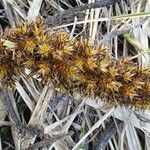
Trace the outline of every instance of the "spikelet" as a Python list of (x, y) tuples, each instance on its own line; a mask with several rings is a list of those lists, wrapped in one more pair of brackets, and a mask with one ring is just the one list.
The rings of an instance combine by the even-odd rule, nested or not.
[(29, 69), (33, 75), (38, 74), (41, 78), (43, 82), (47, 84), (52, 83), (55, 87), (60, 89), (71, 93), (76, 92), (80, 92), (81, 94), (96, 97), (100, 97), (106, 102), (115, 105), (128, 105), (132, 107), (143, 109), (150, 109), (150, 68), (143, 67), (139, 67), (128, 58), (122, 58), (118, 60), (113, 60), (108, 53), (106, 48), (102, 46), (95, 46), (87, 39), (80, 40), (74, 39), (75, 40), (70, 39), (68, 34), (64, 32), (49, 32), (46, 28), (41, 20), (37, 20), (39, 21), (29, 24), (23, 24), (21, 27), (13, 28), (3, 33), (0, 42), (0, 78), (3, 84), (7, 86), (14, 84), (14, 77), (24, 72), (25, 68)]

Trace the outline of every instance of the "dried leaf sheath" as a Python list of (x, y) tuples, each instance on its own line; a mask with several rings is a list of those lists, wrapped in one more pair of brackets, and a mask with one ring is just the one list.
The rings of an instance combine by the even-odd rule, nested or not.
[(0, 45), (0, 76), (2, 83), (8, 86), (13, 85), (14, 80), (14, 76), (24, 73), (25, 68), (28, 68), (31, 72), (31, 74), (35, 74), (39, 75), (45, 83), (53, 83), (54, 86), (71, 93), (75, 91), (85, 95), (100, 97), (105, 101), (112, 104), (117, 105), (129, 105), (138, 108), (145, 109), (150, 108), (150, 68), (139, 67), (127, 58), (118, 60), (113, 60), (111, 56), (108, 54), (107, 49), (100, 46), (95, 46), (90, 43), (88, 39), (80, 40), (70, 40), (68, 34), (64, 32), (48, 32), (42, 21), (38, 21), (31, 24), (25, 24), (17, 28), (13, 28), (9, 30), (4, 32), (1, 38)]

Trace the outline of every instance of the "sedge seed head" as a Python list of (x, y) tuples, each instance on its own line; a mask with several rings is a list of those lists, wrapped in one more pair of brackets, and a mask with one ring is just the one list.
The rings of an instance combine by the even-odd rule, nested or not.
[[(94, 45), (87, 39), (78, 40), (76, 39), (70, 39), (69, 35), (64, 32), (54, 31), (50, 33), (46, 28), (42, 20), (39, 20), (30, 24), (26, 24), (26, 23), (19, 27), (10, 29), (9, 31), (3, 33), (0, 42), (0, 77), (3, 81), (3, 84), (8, 85), (14, 84), (14, 76), (24, 73), (25, 67), (29, 69), (33, 75), (38, 74), (42, 79), (43, 83), (53, 83), (55, 87), (60, 88), (60, 90), (64, 90), (71, 93), (78, 92), (84, 95), (87, 95), (95, 97), (101, 97), (105, 102), (117, 105), (130, 105), (137, 108), (144, 109), (150, 108), (150, 99), (149, 101), (150, 93), (150, 67), (139, 67), (128, 58), (121, 58), (118, 60), (113, 60), (111, 56), (108, 52), (107, 47)], [(17, 44), (13, 47), (11, 43)], [(7, 47), (4, 43), (8, 45)]]

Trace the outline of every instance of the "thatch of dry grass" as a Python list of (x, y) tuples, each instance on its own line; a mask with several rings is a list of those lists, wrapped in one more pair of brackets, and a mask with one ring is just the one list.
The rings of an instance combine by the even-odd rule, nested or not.
[[(7, 111), (12, 111), (4, 107), (4, 105), (0, 100), (0, 124), (1, 128), (0, 145), (0, 149), (14, 149), (18, 150), (29, 149), (35, 149), (36, 147), (44, 146), (43, 150), (50, 149), (62, 150), (77, 149), (100, 149), (103, 147), (113, 150), (123, 150), (125, 149), (130, 150), (134, 149), (139, 150), (145, 149), (148, 150), (150, 146), (150, 140), (149, 136), (150, 130), (150, 114), (149, 110), (136, 110), (126, 107), (115, 107), (107, 105), (104, 105), (101, 99), (94, 99), (90, 97), (83, 97), (75, 92), (71, 97), (55, 90), (50, 86), (45, 85), (35, 78), (31, 78), (24, 74), (20, 76), (16, 82), (16, 89), (12, 94), (12, 90), (6, 92), (11, 100), (10, 102), (20, 123), (21, 122), (25, 125), (25, 133), (28, 135), (18, 135), (18, 130), (22, 129), (13, 119), (13, 115)], [(149, 66), (150, 61), (149, 54), (150, 22), (149, 18), (146, 19), (140, 26), (136, 27), (137, 24), (146, 17), (150, 16), (150, 0), (129, 0), (123, 1), (123, 0), (108, 8), (104, 7), (87, 10), (76, 17), (76, 15), (71, 16), (71, 22), (65, 22), (56, 26), (54, 30), (62, 30), (68, 33), (71, 38), (89, 38), (92, 43), (100, 43), (102, 42), (111, 35), (111, 39), (105, 43), (109, 50), (109, 52), (116, 60), (122, 56), (129, 56), (140, 65)], [(64, 12), (67, 7), (72, 7), (74, 1), (65, 0), (61, 1), (47, 0), (10, 0), (2, 0), (0, 4), (4, 7), (0, 9), (2, 13), (0, 17), (2, 24), (1, 30), (3, 30), (4, 22), (8, 23), (6, 28), (9, 27), (14, 27), (26, 21), (31, 22), (40, 16), (44, 17), (46, 21), (59, 12)], [(29, 129), (42, 129), (46, 137), (38, 137), (31, 135), (26, 132)], [(128, 28), (132, 29), (127, 33), (121, 32), (121, 35), (114, 35), (115, 31), (124, 31)], [(78, 6), (84, 5), (83, 1), (77, 0), (74, 3)], [(88, 3), (94, 3), (96, 0), (88, 0)], [(112, 126), (112, 130), (108, 129)], [(32, 146), (28, 148), (31, 144)]]

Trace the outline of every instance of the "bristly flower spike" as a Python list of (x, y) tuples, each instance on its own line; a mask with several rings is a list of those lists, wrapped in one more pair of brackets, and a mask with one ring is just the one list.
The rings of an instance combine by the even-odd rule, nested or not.
[(96, 97), (101, 97), (106, 103), (116, 105), (129, 105), (136, 108), (143, 109), (150, 109), (150, 68), (141, 66), (139, 67), (128, 58), (122, 58), (118, 60), (114, 60), (108, 52), (106, 48), (101, 45), (94, 45), (87, 39), (77, 40), (79, 39), (70, 39), (68, 34), (64, 32), (53, 31), (53, 32), (48, 31), (42, 20), (37, 20), (39, 21), (29, 24), (23, 24), (22, 26), (5, 31), (2, 36), (0, 42), (0, 78), (4, 85), (9, 86), (14, 83), (14, 77), (19, 75), (24, 72), (27, 67), (33, 75), (37, 74), (42, 80), (45, 84), (53, 83), (54, 87), (58, 88), (71, 93), (76, 92), (80, 92), (81, 94)]

